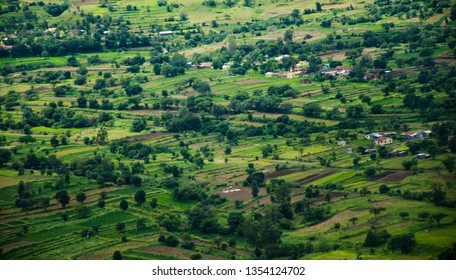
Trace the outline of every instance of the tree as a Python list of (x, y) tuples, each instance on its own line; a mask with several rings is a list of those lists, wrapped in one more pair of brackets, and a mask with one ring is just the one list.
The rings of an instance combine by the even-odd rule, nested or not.
[(152, 198), (150, 203), (150, 207), (153, 209), (157, 207), (158, 203), (157, 199), (156, 198)]
[(392, 237), (389, 242), (388, 245), (388, 249), (394, 252), (394, 251), (398, 250), (403, 254), (408, 254), (412, 252), (413, 252), (416, 247), (416, 242), (415, 237), (413, 233), (408, 233), (410, 234), (404, 234)]
[(291, 29), (289, 29), (285, 31), (284, 36), (284, 40), (287, 42), (292, 42), (293, 40), (293, 30)]
[(115, 260), (122, 260), (123, 258), (121, 253), (119, 252), (121, 251), (114, 251), (112, 259)]
[(438, 205), (446, 199), (446, 193), (445, 191), (440, 184), (433, 184), (432, 186), (431, 184), (431, 189), (429, 195), (430, 193), (431, 200), (434, 204)]
[(250, 218), (245, 221), (243, 228), (243, 235), (245, 236), (247, 243), (254, 247), (263, 248), (267, 247), (268, 245), (279, 244), (282, 232), (278, 225), (267, 218), (263, 218), (259, 221), (252, 218)]
[(140, 230), (144, 229), (146, 226), (146, 219), (142, 218), (141, 218), (137, 220), (136, 223), (136, 228)]
[(78, 205), (75, 207), (75, 211), (76, 213), (78, 218), (80, 219), (84, 219), (89, 217), (91, 212), (89, 207), (82, 205)]
[(364, 116), (364, 107), (361, 105), (352, 105), (354, 106), (349, 106), (346, 112), (347, 116), (347, 117), (356, 119), (360, 118)]
[(430, 216), (429, 212), (422, 212), (418, 213), (418, 218), (422, 221), (423, 221), (429, 218)]
[(172, 247), (177, 247), (179, 243), (179, 241), (175, 236), (171, 235), (167, 237), (164, 244), (167, 246)]
[(431, 217), (431, 219), (436, 221), (438, 226), (439, 224), (440, 226), (440, 222), (445, 216), (446, 218), (447, 214), (439, 212), (440, 213), (433, 214)]
[(124, 231), (126, 226), (125, 227), (125, 223), (121, 222), (119, 222), (118, 224), (117, 222), (115, 229), (117, 230), (115, 231), (122, 232)]
[(349, 219), (350, 223), (351, 221), (353, 225), (359, 220), (357, 217), (353, 217)]
[(146, 129), (146, 125), (145, 120), (141, 118), (136, 118), (138, 119), (134, 119), (131, 125), (130, 131), (133, 132), (140, 132)]
[(416, 166), (418, 164), (417, 160), (413, 158), (414, 159), (408, 160), (404, 160), (402, 163), (403, 166), (405, 170), (409, 170), (413, 168), (412, 167)]
[(322, 8), (322, 6), (320, 2), (316, 2), (315, 4), (316, 6), (316, 10), (317, 12), (321, 12), (322, 10), (321, 6)]
[(124, 211), (128, 209), (128, 202), (124, 199), (121, 200), (119, 205), (122, 210), (124, 210)]
[(98, 202), (98, 204), (97, 204), (100, 209), (103, 209), (105, 206), (105, 201), (102, 199), (101, 198)]
[(380, 245), (386, 242), (391, 236), (386, 230), (380, 230), (373, 229), (369, 230), (366, 236), (366, 238), (363, 245), (367, 247), (372, 247)]
[(146, 194), (143, 190), (139, 190), (135, 193), (134, 198), (134, 199), (139, 206), (143, 205), (146, 200)]
[(400, 211), (399, 216), (404, 220), (409, 217), (409, 213), (407, 212), (401, 212)]
[(382, 194), (389, 193), (390, 189), (387, 185), (382, 184), (382, 185), (379, 186), (379, 192)]
[(125, 89), (125, 94), (126, 92), (127, 96), (132, 96), (141, 94), (143, 92), (143, 88), (138, 84), (131, 84), (133, 85), (128, 85)]
[(176, 231), (179, 229), (181, 222), (179, 217), (177, 214), (171, 213), (168, 212), (161, 215), (159, 221), (160, 226), (164, 227), (166, 230), (171, 231)]
[(69, 204), (71, 198), (70, 197), (67, 192), (68, 191), (63, 190), (58, 192), (57, 192), (54, 197), (57, 201), (61, 204), (62, 208), (66, 208), (64, 207)]
[(0, 166), (2, 166), (9, 162), (11, 160), (12, 154), (9, 150), (4, 149), (0, 149)]
[(386, 208), (382, 207), (371, 207), (369, 210), (370, 213), (374, 214), (374, 216), (376, 216), (381, 213), (381, 212), (386, 210)]
[(54, 135), (50, 140), (50, 143), (53, 148), (56, 148), (59, 144), (59, 139), (58, 141), (57, 136)]
[(331, 200), (331, 196), (330, 193), (326, 193), (324, 199), (325, 197), (325, 200), (328, 204)]
[(72, 57), (67, 58), (67, 62), (68, 66), (76, 67), (80, 65), (79, 64), (77, 60), (74, 56), (70, 56)]
[(81, 192), (76, 195), (76, 200), (81, 203), (83, 203), (86, 199), (87, 197), (85, 193)]
[(247, 7), (253, 7), (255, 3), (255, 0), (244, 0), (244, 6)]
[(93, 87), (93, 89), (97, 91), (107, 87), (105, 79), (96, 79), (95, 83)]
[(367, 168), (364, 172), (364, 173), (367, 177), (371, 177), (375, 175), (376, 173), (376, 169), (374, 167), (371, 167)]
[[(442, 160), (442, 162), (447, 170), (447, 171), (451, 173), (455, 170), (456, 162), (456, 157), (453, 156), (449, 156)], [(1, 155), (0, 157), (1, 159)]]
[(181, 20), (184, 21), (188, 19), (188, 14), (185, 12), (181, 12), (179, 15)]
[(238, 233), (236, 234), (242, 233), (242, 227), (245, 219), (243, 213), (238, 211), (234, 211), (229, 213), (228, 220), (227, 222), (230, 233)]

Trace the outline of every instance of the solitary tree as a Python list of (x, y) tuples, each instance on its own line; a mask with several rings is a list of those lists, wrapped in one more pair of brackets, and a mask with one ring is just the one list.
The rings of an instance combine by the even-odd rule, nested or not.
[(373, 216), (376, 216), (382, 212), (383, 211), (387, 209), (383, 207), (373, 207), (369, 209), (369, 212), (373, 214), (375, 215)]
[(126, 210), (128, 209), (128, 202), (124, 199), (122, 200), (121, 200), (119, 205), (121, 209), (125, 211)]
[(153, 209), (157, 207), (158, 203), (157, 199), (156, 198), (152, 198), (150, 203), (150, 207)]
[(83, 203), (86, 199), (87, 197), (85, 193), (81, 192), (76, 195), (76, 200), (81, 203)]
[(69, 204), (71, 198), (70, 197), (67, 192), (67, 191), (62, 190), (62, 191), (57, 192), (55, 196), (53, 197), (61, 204), (62, 208), (66, 208), (64, 207)]
[(330, 193), (326, 193), (324, 199), (325, 197), (325, 200), (328, 204), (331, 200), (331, 196)]
[(119, 252), (121, 251), (115, 251), (113, 254), (113, 260), (122, 260), (123, 258), (121, 253)]
[(139, 190), (135, 193), (134, 198), (134, 199), (138, 205), (143, 205), (146, 200), (146, 194), (143, 190)]
[(392, 237), (389, 242), (388, 245), (388, 249), (394, 252), (394, 251), (398, 250), (403, 254), (407, 254), (412, 253), (416, 246), (416, 242), (415, 237), (413, 233), (409, 233), (411, 234), (404, 234)]
[(409, 213), (407, 212), (401, 212), (400, 211), (399, 216), (404, 220), (409, 217)]
[(350, 223), (351, 221), (353, 225), (358, 221), (358, 218), (357, 217), (353, 217), (349, 219)]
[(440, 225), (440, 221), (445, 217), (448, 215), (444, 213), (438, 213), (436, 214), (435, 214), (431, 216), (432, 220), (435, 220), (437, 223), (437, 225)]

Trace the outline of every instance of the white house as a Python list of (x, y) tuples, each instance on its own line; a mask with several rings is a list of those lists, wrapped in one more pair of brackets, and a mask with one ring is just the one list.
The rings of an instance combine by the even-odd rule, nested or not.
[(165, 36), (169, 36), (173, 35), (173, 31), (161, 31), (160, 33), (159, 31), (159, 36), (162, 36), (160, 37)]
[(376, 145), (382, 146), (390, 144), (393, 142), (393, 139), (388, 137), (383, 136), (376, 138), (374, 141)]

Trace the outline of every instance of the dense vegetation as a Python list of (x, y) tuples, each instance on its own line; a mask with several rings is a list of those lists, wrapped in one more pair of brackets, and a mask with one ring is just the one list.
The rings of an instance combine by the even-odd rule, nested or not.
[(0, 255), (2, 259), (382, 259), (455, 259), (456, 237), (456, 4), (452, 1), (384, 1), (216, 0), (96, 2), (7, 0), (0, 3), (0, 232)]

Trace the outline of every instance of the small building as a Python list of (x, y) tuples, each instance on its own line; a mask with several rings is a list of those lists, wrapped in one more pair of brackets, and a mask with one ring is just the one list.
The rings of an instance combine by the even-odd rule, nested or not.
[(365, 137), (365, 139), (369, 140), (378, 138), (382, 136), (381, 134), (377, 133), (369, 133), (371, 134), (366, 134)]
[(310, 84), (313, 82), (309, 79), (303, 79), (299, 81), (299, 84)]
[(346, 145), (346, 141), (339, 141), (336, 143), (340, 146), (345, 146)]
[(266, 74), (265, 72), (265, 77), (269, 77), (270, 79), (270, 77), (274, 77), (274, 73), (272, 72), (267, 72)]
[(383, 136), (376, 138), (374, 141), (375, 144), (381, 146), (387, 145), (393, 143), (393, 139), (388, 137)]
[(294, 67), (294, 70), (297, 71), (301, 71), (306, 72), (309, 67), (309, 62), (305, 61), (301, 61), (297, 63), (296, 63)]
[(335, 68), (336, 74), (337, 76), (341, 77), (345, 77), (349, 75), (353, 68), (348, 66), (338, 66)]
[(397, 135), (397, 132), (392, 131), (390, 132), (383, 132), (382, 135), (384, 136)]
[(422, 153), (415, 155), (414, 158), (419, 159), (426, 159), (431, 157), (431, 155), (429, 154)]
[(374, 153), (378, 150), (374, 149), (367, 149), (365, 150), (364, 150), (363, 154), (369, 154)]
[(352, 153), (353, 151), (353, 149), (351, 148), (347, 148), (344, 150), (348, 153)]
[(432, 132), (431, 130), (424, 130), (426, 131), (422, 131), (423, 137), (427, 138), (428, 136), (429, 138)]
[(173, 31), (161, 31), (157, 34), (161, 37), (167, 36), (171, 36), (173, 35)]
[(399, 151), (395, 150), (394, 150), (390, 152), (385, 156), (389, 158), (393, 157), (397, 157), (399, 155)]
[(207, 69), (212, 68), (212, 63), (210, 62), (204, 62), (197, 64), (194, 66), (198, 69)]

